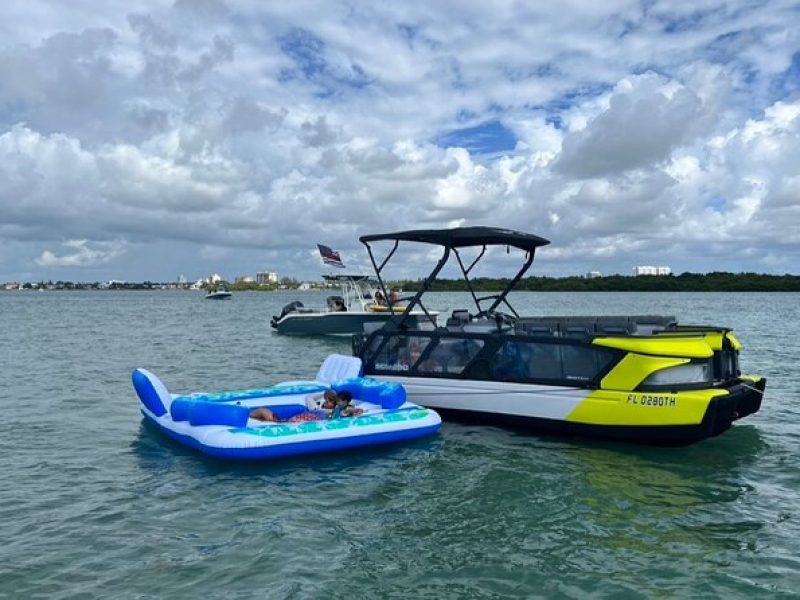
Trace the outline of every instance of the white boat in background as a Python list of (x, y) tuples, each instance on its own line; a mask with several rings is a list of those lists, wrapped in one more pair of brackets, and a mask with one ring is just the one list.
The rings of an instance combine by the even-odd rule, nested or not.
[[(325, 308), (316, 309), (306, 308), (301, 301), (295, 301), (284, 306), (280, 315), (273, 316), (270, 325), (278, 333), (290, 335), (345, 335), (360, 334), (381, 326), (393, 318), (398, 318), (406, 312), (407, 300), (401, 297), (394, 298), (393, 293), (368, 275), (329, 274), (322, 276), (324, 280), (339, 287), (340, 294), (327, 296)], [(409, 312), (405, 317), (405, 324), (413, 329), (419, 321), (434, 324), (439, 313), (425, 309)], [(395, 301), (390, 304), (383, 298), (391, 298)]]
[(232, 298), (232, 293), (224, 287), (213, 291), (208, 292), (205, 297), (206, 300), (223, 300)]

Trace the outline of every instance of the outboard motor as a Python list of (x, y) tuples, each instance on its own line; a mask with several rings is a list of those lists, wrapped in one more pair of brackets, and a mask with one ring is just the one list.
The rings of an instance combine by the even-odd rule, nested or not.
[(338, 312), (347, 310), (343, 297), (339, 296), (329, 296), (327, 299), (327, 306), (330, 311)]
[(280, 316), (273, 316), (270, 324), (273, 328), (277, 328), (277, 324), (288, 314), (292, 312), (297, 312), (299, 309), (305, 307), (301, 301), (293, 301), (283, 307)]

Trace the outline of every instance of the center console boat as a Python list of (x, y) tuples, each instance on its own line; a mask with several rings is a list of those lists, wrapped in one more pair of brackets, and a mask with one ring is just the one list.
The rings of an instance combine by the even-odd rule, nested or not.
[[(402, 297), (392, 302), (387, 301), (393, 296), (388, 290), (379, 288), (372, 278), (366, 275), (333, 274), (322, 276), (328, 285), (338, 287), (339, 294), (326, 297), (326, 307), (319, 309), (306, 308), (301, 301), (294, 301), (283, 307), (280, 315), (274, 315), (269, 325), (278, 333), (289, 335), (350, 335), (363, 332), (376, 324), (380, 325), (391, 319), (405, 308)], [(406, 326), (415, 326), (417, 318), (421, 316), (436, 317), (436, 313), (425, 313), (418, 311), (410, 311), (406, 318)]]

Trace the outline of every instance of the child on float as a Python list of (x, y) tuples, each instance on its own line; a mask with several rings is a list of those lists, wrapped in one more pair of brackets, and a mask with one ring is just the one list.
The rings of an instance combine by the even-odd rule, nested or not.
[(291, 423), (321, 420), (359, 415), (365, 411), (355, 407), (351, 404), (352, 396), (350, 392), (344, 390), (337, 394), (333, 389), (328, 389), (321, 395), (307, 397), (306, 402), (308, 410), (283, 420), (279, 418), (270, 410), (264, 407), (253, 409), (250, 413), (250, 418), (264, 422), (291, 422)]

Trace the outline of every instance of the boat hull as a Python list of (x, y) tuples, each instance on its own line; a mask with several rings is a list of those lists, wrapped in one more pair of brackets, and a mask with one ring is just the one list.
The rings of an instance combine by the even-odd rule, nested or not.
[[(766, 382), (763, 378), (722, 390), (698, 390), (665, 394), (647, 394), (486, 381), (431, 379), (396, 376), (381, 378), (403, 384), (412, 402), (434, 409), (444, 418), (464, 422), (563, 435), (587, 436), (653, 445), (681, 446), (719, 435), (729, 429), (734, 421), (759, 410)], [(607, 404), (600, 411), (586, 407), (596, 403)]]
[[(387, 312), (353, 312), (346, 312), (304, 313), (294, 312), (287, 314), (272, 324), (273, 329), (278, 333), (286, 335), (340, 335), (344, 336), (363, 333), (370, 325), (381, 326), (391, 319), (393, 315)], [(418, 315), (411, 315), (409, 323), (411, 327), (416, 327)]]
[(219, 293), (215, 293), (206, 295), (205, 298), (207, 300), (224, 300), (231, 299), (233, 293), (227, 292), (221, 292)]

